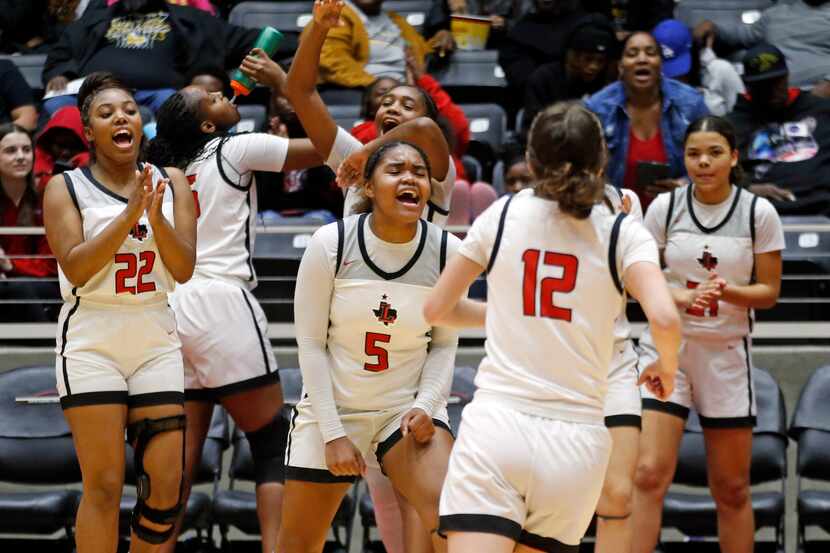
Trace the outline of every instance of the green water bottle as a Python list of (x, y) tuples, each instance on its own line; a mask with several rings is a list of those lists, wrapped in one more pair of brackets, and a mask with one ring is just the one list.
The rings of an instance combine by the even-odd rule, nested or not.
[[(273, 56), (283, 39), (283, 34), (273, 27), (267, 26), (260, 33), (253, 47), (262, 49), (269, 57)], [(256, 85), (256, 81), (243, 74), (240, 69), (236, 69), (231, 78), (231, 87), (234, 91), (234, 97), (240, 95), (247, 96), (253, 90)]]

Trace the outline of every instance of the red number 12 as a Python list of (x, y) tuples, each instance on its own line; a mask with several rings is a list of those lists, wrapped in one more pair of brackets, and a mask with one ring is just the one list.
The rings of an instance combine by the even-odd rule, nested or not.
[[(544, 265), (563, 267), (563, 273), (561, 277), (546, 277), (541, 280), (541, 289), (539, 293), (540, 316), (570, 322), (572, 317), (572, 310), (554, 305), (554, 292), (567, 293), (574, 291), (578, 269), (578, 259), (572, 255), (546, 251), (544, 255)], [(536, 316), (537, 275), (541, 252), (537, 249), (527, 249), (521, 257), (524, 264), (523, 290), (523, 313), (527, 316)]]

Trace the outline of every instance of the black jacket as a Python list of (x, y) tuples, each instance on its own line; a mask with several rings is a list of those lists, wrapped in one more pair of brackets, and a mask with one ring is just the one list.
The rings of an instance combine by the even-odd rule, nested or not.
[[(771, 201), (781, 215), (830, 215), (830, 101), (802, 91), (788, 106), (776, 113), (765, 109), (756, 109), (744, 95), (739, 96), (733, 111), (726, 117), (734, 125), (742, 165), (751, 183), (769, 182), (792, 191), (796, 198), (794, 202)], [(790, 157), (791, 161), (783, 161), (782, 157)]]
[[(162, 7), (170, 13), (170, 19), (179, 47), (175, 62), (175, 70), (183, 77), (197, 67), (218, 66), (227, 69), (237, 66), (255, 42), (260, 29), (248, 29), (232, 25), (206, 12), (193, 8), (164, 3)], [(87, 10), (81, 18), (66, 28), (47, 56), (42, 78), (44, 85), (55, 76), (65, 76), (71, 79), (86, 75), (85, 66), (101, 47), (112, 18), (124, 12), (120, 2), (106, 9)]]

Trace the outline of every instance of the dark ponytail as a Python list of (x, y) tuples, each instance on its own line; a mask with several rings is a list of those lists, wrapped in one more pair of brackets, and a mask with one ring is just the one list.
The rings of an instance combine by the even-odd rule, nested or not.
[(157, 114), (157, 135), (149, 144), (145, 153), (145, 160), (159, 167), (170, 166), (184, 170), (196, 158), (200, 155), (205, 145), (218, 135), (214, 133), (202, 133), (198, 103), (190, 100), (182, 91), (178, 91), (169, 97), (161, 106)]

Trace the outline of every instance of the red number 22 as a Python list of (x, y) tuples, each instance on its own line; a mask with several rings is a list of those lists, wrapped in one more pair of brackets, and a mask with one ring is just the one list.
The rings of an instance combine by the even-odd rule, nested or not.
[[(120, 253), (115, 255), (115, 264), (126, 264), (125, 268), (118, 269), (115, 274), (115, 282), (116, 294), (121, 294), (125, 293), (136, 294), (147, 292), (152, 292), (156, 290), (156, 286), (154, 282), (144, 282), (142, 278), (152, 272), (153, 267), (155, 260), (155, 252), (151, 251), (143, 251), (137, 255), (130, 253)], [(135, 285), (127, 284), (127, 279), (135, 278)], [(140, 260), (141, 268), (137, 267)]]

